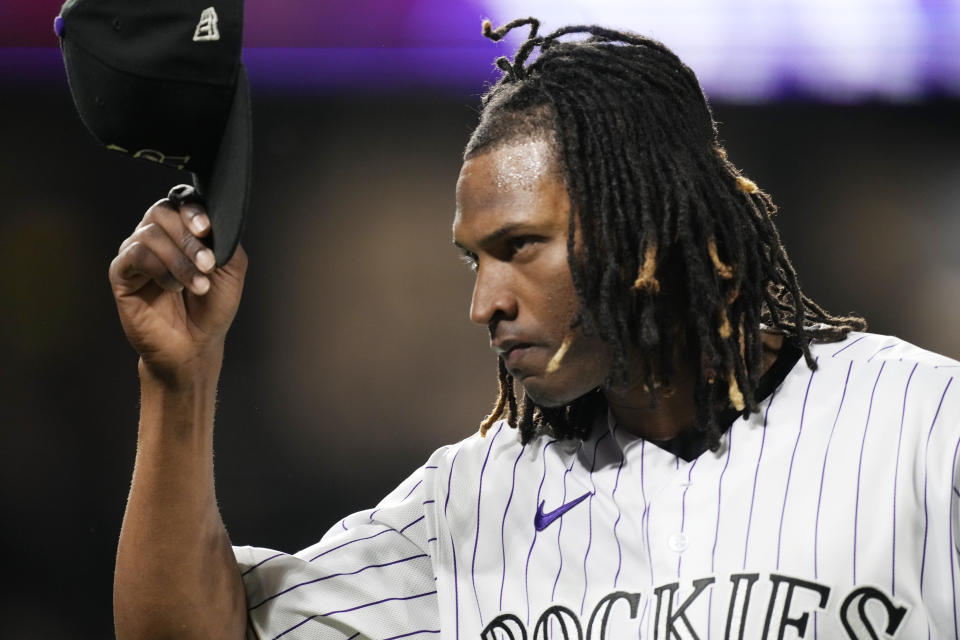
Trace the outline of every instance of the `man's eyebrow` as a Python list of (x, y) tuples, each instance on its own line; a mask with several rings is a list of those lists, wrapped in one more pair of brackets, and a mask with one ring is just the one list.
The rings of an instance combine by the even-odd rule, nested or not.
[[(509, 235), (519, 228), (526, 226), (524, 223), (515, 222), (506, 224), (483, 237), (478, 244), (481, 246), (487, 246), (496, 242), (504, 237)], [(466, 253), (470, 253), (455, 237), (452, 242), (457, 248)]]

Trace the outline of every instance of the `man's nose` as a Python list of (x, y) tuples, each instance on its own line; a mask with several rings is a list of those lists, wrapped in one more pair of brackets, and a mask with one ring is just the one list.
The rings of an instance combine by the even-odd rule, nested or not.
[(470, 309), (470, 319), (475, 323), (483, 325), (489, 325), (500, 316), (510, 319), (515, 318), (517, 313), (517, 300), (508, 279), (496, 265), (491, 265), (488, 269), (481, 265), (478, 269)]

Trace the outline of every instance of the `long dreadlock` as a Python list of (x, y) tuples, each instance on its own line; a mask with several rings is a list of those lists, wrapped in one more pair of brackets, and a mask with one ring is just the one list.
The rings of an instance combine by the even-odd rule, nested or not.
[[(465, 160), (519, 135), (551, 135), (572, 205), (568, 234), (568, 262), (581, 307), (573, 325), (586, 335), (599, 335), (612, 349), (611, 384), (627, 380), (628, 354), (639, 353), (645, 363), (642, 380), (656, 400), (656, 388), (670, 386), (677, 354), (700, 367), (695, 385), (696, 425), (712, 449), (719, 445), (718, 410), (730, 405), (745, 416), (757, 410), (755, 394), (762, 370), (761, 324), (783, 334), (800, 348), (809, 368), (816, 369), (807, 343), (812, 339), (829, 342), (843, 339), (849, 331), (866, 329), (863, 317), (830, 315), (803, 293), (771, 218), (777, 209), (769, 196), (735, 168), (720, 145), (716, 124), (694, 73), (661, 43), (641, 36), (594, 26), (569, 26), (539, 37), (539, 20), (526, 17), (495, 29), (485, 20), (482, 33), (495, 42), (515, 28), (529, 24), (530, 33), (511, 61), (503, 56), (495, 62), (505, 73), (483, 98), (480, 121), (464, 151)], [(492, 412), (481, 423), (482, 434), (500, 417), (519, 429), (524, 443), (546, 429), (559, 438), (588, 438), (593, 414), (605, 403), (598, 389), (560, 408), (537, 407), (516, 384), (499, 358), (499, 395)], [(589, 34), (585, 40), (560, 41), (561, 35)], [(540, 54), (529, 66), (524, 63), (538, 46)], [(575, 229), (582, 243), (574, 252)]]

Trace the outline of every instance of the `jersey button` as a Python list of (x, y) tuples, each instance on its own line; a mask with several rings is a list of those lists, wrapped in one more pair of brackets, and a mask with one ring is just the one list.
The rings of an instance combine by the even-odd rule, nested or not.
[(687, 549), (689, 545), (688, 539), (685, 533), (679, 532), (672, 535), (668, 538), (668, 549), (677, 553), (681, 553)]

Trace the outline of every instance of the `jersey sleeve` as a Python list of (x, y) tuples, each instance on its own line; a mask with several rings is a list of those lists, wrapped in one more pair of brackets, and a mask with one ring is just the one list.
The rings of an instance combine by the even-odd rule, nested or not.
[(437, 636), (440, 628), (436, 585), (431, 557), (428, 552), (423, 492), (423, 471), (422, 467), (372, 509), (356, 513), (335, 524), (319, 542), (293, 555), (256, 547), (233, 547), (246, 589), (248, 612), (248, 637), (269, 640), (282, 637), (288, 640), (421, 638)]

